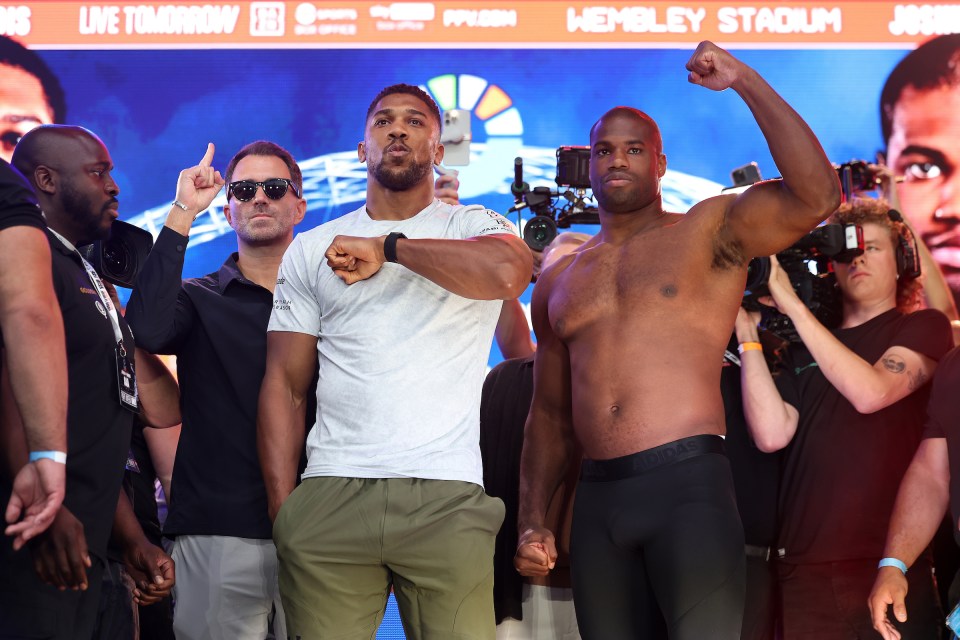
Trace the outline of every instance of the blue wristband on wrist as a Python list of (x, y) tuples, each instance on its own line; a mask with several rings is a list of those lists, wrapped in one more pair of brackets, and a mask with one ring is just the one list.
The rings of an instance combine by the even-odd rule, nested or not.
[(67, 456), (66, 452), (58, 451), (37, 451), (29, 453), (29, 462), (35, 462), (41, 459), (49, 459), (61, 464), (66, 464)]
[(897, 568), (904, 574), (906, 574), (908, 569), (906, 564), (900, 560), (895, 558), (888, 558), (882, 558), (878, 565), (878, 569), (885, 567), (893, 567)]

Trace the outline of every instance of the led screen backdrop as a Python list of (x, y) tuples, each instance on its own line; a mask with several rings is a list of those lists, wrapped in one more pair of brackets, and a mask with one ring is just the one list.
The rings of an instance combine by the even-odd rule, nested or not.
[[(87, 126), (103, 138), (113, 155), (121, 189), (122, 216), (155, 232), (166, 214), (179, 170), (198, 161), (208, 140), (217, 144), (216, 165), (221, 168), (240, 146), (259, 137), (274, 140), (291, 150), (305, 169), (309, 212), (304, 229), (356, 207), (363, 198), (366, 168), (355, 160), (368, 102), (380, 87), (401, 81), (425, 86), (443, 107), (471, 110), (474, 145), (471, 165), (461, 170), (462, 198), (504, 211), (513, 204), (508, 190), (514, 156), (523, 156), (531, 184), (549, 184), (554, 174), (554, 150), (562, 144), (586, 144), (588, 128), (605, 109), (620, 103), (645, 109), (661, 124), (670, 171), (664, 189), (669, 203), (677, 210), (729, 183), (729, 170), (755, 159), (766, 177), (778, 175), (747, 108), (731, 90), (720, 94), (687, 84), (684, 64), (698, 39), (711, 37), (759, 70), (810, 123), (834, 161), (871, 157), (881, 147), (876, 103), (883, 78), (904, 52), (926, 36), (922, 30), (960, 28), (960, 8), (841, 1), (832, 5), (694, 4), (602, 5), (548, 2), (376, 2), (126, 3), (106, 4), (51, 2), (20, 6), (0, 4), (0, 30), (38, 49), (60, 79), (67, 94), (69, 122)], [(217, 206), (201, 217), (187, 256), (188, 276), (214, 270), (235, 244)]]
[[(777, 176), (764, 141), (743, 102), (731, 91), (716, 93), (688, 84), (684, 65), (699, 39), (712, 39), (758, 70), (808, 120), (833, 162), (872, 158), (881, 147), (877, 102), (884, 78), (905, 52), (934, 34), (960, 31), (960, 6), (861, 2), (805, 3), (464, 2), (153, 2), (0, 4), (0, 32), (37, 49), (60, 79), (67, 95), (68, 122), (89, 127), (106, 142), (115, 162), (123, 218), (156, 232), (168, 212), (179, 170), (198, 162), (209, 140), (217, 144), (216, 166), (221, 169), (242, 144), (265, 137), (290, 149), (304, 169), (308, 213), (303, 230), (357, 207), (364, 195), (365, 169), (355, 158), (369, 101), (380, 88), (400, 81), (424, 86), (444, 109), (461, 108), (471, 112), (473, 139), (471, 164), (461, 169), (461, 199), (505, 211), (514, 203), (509, 193), (514, 157), (521, 156), (531, 185), (552, 185), (557, 146), (587, 144), (589, 127), (606, 109), (621, 103), (648, 111), (661, 125), (669, 169), (663, 190), (669, 206), (677, 211), (729, 184), (731, 169), (756, 160), (765, 178)], [(216, 269), (236, 244), (219, 210), (223, 196), (199, 218), (188, 252), (185, 276), (196, 276)]]
[[(462, 197), (504, 211), (512, 205), (508, 189), (514, 156), (524, 156), (529, 181), (547, 185), (553, 177), (555, 148), (564, 144), (586, 144), (588, 128), (603, 111), (617, 103), (638, 106), (660, 122), (671, 172), (664, 192), (677, 210), (729, 183), (729, 170), (756, 159), (766, 177), (776, 176), (763, 140), (744, 105), (732, 91), (718, 94), (687, 84), (684, 64), (698, 39), (711, 36), (760, 71), (811, 124), (834, 161), (871, 157), (881, 147), (876, 102), (888, 69), (934, 25), (940, 30), (960, 21), (960, 9), (843, 1), (830, 6), (702, 3), (599, 6), (580, 2), (479, 3), (263, 2), (218, 4), (49, 2), (26, 6), (0, 5), (0, 30), (39, 50), (63, 83), (68, 102), (68, 121), (89, 127), (103, 138), (113, 155), (121, 189), (122, 217), (155, 231), (167, 212), (178, 170), (197, 162), (208, 140), (217, 144), (219, 168), (242, 145), (257, 138), (273, 139), (291, 150), (305, 168), (309, 209), (305, 229), (357, 206), (363, 196), (366, 172), (355, 156), (369, 100), (383, 86), (400, 81), (426, 86), (443, 108), (463, 108), (472, 111), (473, 149), (471, 165), (461, 170)], [(201, 218), (188, 255), (187, 274), (196, 275), (215, 269), (234, 243), (217, 206)]]

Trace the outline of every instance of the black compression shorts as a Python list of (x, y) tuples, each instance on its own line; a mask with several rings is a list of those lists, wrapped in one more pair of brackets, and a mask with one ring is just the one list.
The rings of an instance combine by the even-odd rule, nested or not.
[(571, 546), (571, 564), (578, 623), (583, 640), (609, 640), (615, 638), (690, 640), (738, 640), (744, 605), (744, 539), (736, 503), (729, 464), (720, 436), (704, 436), (686, 438), (620, 458), (602, 461), (585, 460), (576, 496)]

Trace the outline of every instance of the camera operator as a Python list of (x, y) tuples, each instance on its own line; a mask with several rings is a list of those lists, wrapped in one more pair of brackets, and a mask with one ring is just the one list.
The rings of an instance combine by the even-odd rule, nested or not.
[[(0, 616), (4, 631), (15, 636), (80, 639), (93, 637), (107, 553), (106, 547), (121, 498), (120, 489), (134, 420), (137, 414), (152, 425), (163, 426), (179, 422), (179, 412), (162, 365), (134, 349), (133, 338), (106, 286), (75, 248), (107, 237), (117, 213), (119, 189), (111, 175), (113, 163), (103, 142), (85, 128), (46, 124), (27, 133), (18, 144), (12, 160), (30, 182), (46, 218), (54, 285), (64, 322), (68, 381), (66, 483), (65, 499), (50, 528), (30, 542), (30, 554), (12, 552), (5, 544), (0, 549)], [(143, 537), (128, 529), (123, 541), (129, 562), (151, 582), (141, 588), (151, 596), (168, 591), (173, 581), (173, 568), (163, 552), (143, 546)], [(27, 448), (22, 443), (7, 454), (17, 467), (28, 463)], [(7, 411), (2, 420), (10, 420), (15, 412)], [(9, 384), (3, 384), (3, 393), (9, 398)]]
[[(765, 300), (791, 319), (802, 342), (790, 345), (773, 378), (758, 348), (756, 325), (742, 320), (736, 324), (741, 353), (744, 408), (752, 436), (761, 450), (773, 451), (786, 448), (781, 489), (779, 546), (784, 552), (779, 564), (784, 638), (849, 639), (851, 627), (859, 638), (876, 637), (865, 603), (883, 552), (884, 536), (899, 482), (919, 442), (930, 377), (952, 342), (947, 318), (937, 310), (916, 310), (920, 286), (915, 278), (914, 247), (903, 224), (883, 201), (860, 199), (841, 206), (830, 221), (862, 225), (865, 252), (848, 263), (833, 262), (842, 299), (843, 317), (840, 327), (829, 331), (801, 302), (775, 257), (769, 283), (770, 297)], [(938, 638), (940, 613), (928, 558), (924, 558), (910, 574), (913, 617), (900, 628), (906, 638)]]

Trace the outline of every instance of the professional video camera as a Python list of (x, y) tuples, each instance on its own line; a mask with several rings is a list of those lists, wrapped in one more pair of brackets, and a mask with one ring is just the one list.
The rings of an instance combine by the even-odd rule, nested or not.
[(139, 272), (153, 246), (153, 237), (149, 232), (129, 223), (119, 220), (114, 220), (111, 227), (110, 237), (79, 248), (80, 252), (102, 278), (118, 286), (132, 288)]
[[(838, 326), (842, 319), (842, 299), (829, 261), (849, 262), (864, 252), (862, 227), (855, 224), (827, 224), (817, 228), (790, 247), (777, 254), (777, 259), (801, 301), (825, 327), (832, 328)], [(749, 262), (745, 296), (742, 305), (748, 310), (761, 312), (761, 327), (786, 340), (796, 343), (800, 340), (792, 321), (774, 308), (761, 304), (758, 299), (769, 294), (768, 284), (771, 271), (771, 263), (769, 257), (758, 257)]]
[[(568, 228), (573, 224), (600, 224), (597, 207), (587, 204), (586, 200), (593, 198), (586, 193), (590, 189), (589, 172), (589, 146), (563, 146), (557, 149), (557, 174), (555, 180), (559, 187), (572, 187), (563, 192), (545, 187), (530, 188), (523, 180), (523, 158), (515, 157), (514, 170), (514, 184), (510, 187), (517, 204), (508, 211), (513, 213), (527, 207), (536, 215), (524, 225), (523, 239), (532, 250), (541, 251), (558, 235), (558, 228)], [(561, 205), (560, 198), (567, 201)]]
[[(860, 192), (877, 190), (880, 185), (877, 172), (872, 169), (870, 163), (863, 160), (853, 160), (834, 166), (840, 179), (845, 201), (848, 201)], [(732, 186), (724, 189), (724, 193), (741, 191), (753, 184), (762, 180), (758, 166), (755, 161), (735, 169), (731, 172)]]

